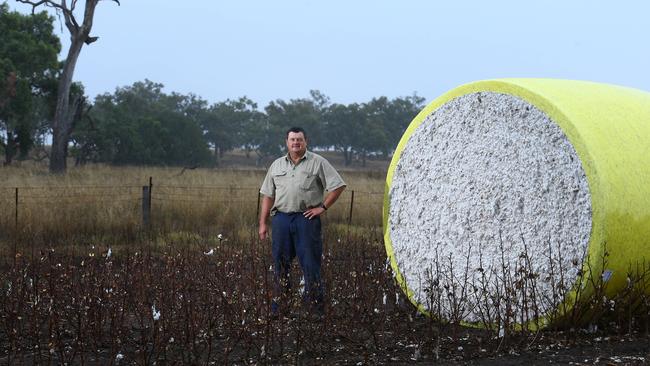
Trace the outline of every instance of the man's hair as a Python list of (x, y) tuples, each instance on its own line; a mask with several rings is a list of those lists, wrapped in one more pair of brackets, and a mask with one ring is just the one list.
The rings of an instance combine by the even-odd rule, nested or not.
[(288, 139), (289, 134), (290, 132), (299, 133), (303, 133), (305, 140), (307, 139), (307, 135), (305, 131), (302, 127), (290, 127), (286, 132), (286, 138)]

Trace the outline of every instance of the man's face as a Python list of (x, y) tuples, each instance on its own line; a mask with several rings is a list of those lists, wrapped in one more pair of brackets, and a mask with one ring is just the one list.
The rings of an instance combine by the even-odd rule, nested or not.
[(301, 132), (289, 132), (286, 143), (289, 153), (296, 153), (300, 155), (306, 151), (307, 143), (303, 133)]

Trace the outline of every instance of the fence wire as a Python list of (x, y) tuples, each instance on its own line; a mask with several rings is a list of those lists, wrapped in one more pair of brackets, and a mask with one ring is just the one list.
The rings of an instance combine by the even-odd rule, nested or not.
[[(261, 198), (258, 187), (251, 186), (213, 185), (154, 185), (148, 186), (125, 185), (115, 186), (87, 185), (59, 186), (36, 186), (0, 187), (0, 228), (34, 227), (43, 224), (55, 225), (63, 221), (85, 221), (92, 222), (94, 226), (122, 221), (145, 223), (145, 217), (153, 217), (155, 223), (162, 225), (174, 225), (173, 221), (183, 220), (184, 218), (196, 220), (196, 216), (217, 214), (227, 208), (230, 214), (239, 210), (247, 213), (254, 221), (259, 213)], [(356, 190), (348, 188), (339, 198), (338, 202), (328, 212), (328, 220), (349, 223), (369, 223), (377, 225), (381, 222), (381, 212), (384, 192)], [(185, 216), (176, 214), (181, 209)], [(189, 213), (194, 213), (194, 218), (187, 217)]]

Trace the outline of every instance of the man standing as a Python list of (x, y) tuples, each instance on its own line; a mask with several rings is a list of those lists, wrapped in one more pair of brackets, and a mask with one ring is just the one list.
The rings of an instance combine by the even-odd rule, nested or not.
[[(320, 215), (333, 205), (347, 185), (328, 161), (319, 155), (307, 151), (307, 135), (301, 127), (291, 127), (286, 134), (287, 155), (276, 159), (271, 165), (262, 184), (260, 192), (263, 196), (259, 225), (259, 240), (267, 240), (269, 230), (267, 225), (268, 217), (272, 215), (272, 251), (274, 263), (274, 296), (272, 304), (273, 317), (285, 310), (287, 296), (290, 290), (290, 269), (293, 258), (297, 256), (302, 270), (305, 283), (303, 302), (313, 314), (320, 317), (323, 313), (323, 290), (321, 276), (322, 239)], [(329, 192), (323, 200), (325, 189)]]

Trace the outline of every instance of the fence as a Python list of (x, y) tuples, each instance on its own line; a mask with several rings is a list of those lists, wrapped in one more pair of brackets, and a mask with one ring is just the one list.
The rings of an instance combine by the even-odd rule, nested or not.
[[(243, 226), (257, 225), (261, 201), (258, 187), (224, 186), (156, 185), (150, 177), (149, 185), (93, 186), (82, 186), (0, 187), (0, 228), (4, 231), (67, 231), (101, 234), (106, 231), (137, 230), (144, 228), (155, 228), (163, 230), (182, 230), (193, 231), (208, 227), (213, 227), (232, 232)], [(331, 223), (364, 226), (380, 226), (383, 192), (371, 192), (347, 188), (333, 207), (328, 210), (325, 220)]]

